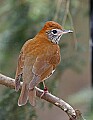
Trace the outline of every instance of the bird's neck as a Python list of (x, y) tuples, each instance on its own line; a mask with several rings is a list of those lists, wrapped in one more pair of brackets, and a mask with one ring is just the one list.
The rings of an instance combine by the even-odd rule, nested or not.
[(41, 33), (39, 33), (35, 36), (36, 40), (43, 42), (49, 43), (54, 45), (58, 45), (59, 43), (60, 42), (51, 41), (47, 36), (45, 33), (39, 32)]

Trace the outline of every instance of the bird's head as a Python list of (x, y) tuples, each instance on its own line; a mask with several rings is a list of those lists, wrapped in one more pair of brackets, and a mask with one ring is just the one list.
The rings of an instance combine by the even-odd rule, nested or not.
[(44, 33), (45, 33), (45, 34), (49, 41), (54, 42), (52, 43), (58, 44), (60, 39), (63, 34), (70, 33), (74, 31), (68, 30), (64, 30), (61, 25), (60, 25), (57, 23), (53, 21), (49, 21), (47, 22), (46, 22), (42, 30), (40, 31)]

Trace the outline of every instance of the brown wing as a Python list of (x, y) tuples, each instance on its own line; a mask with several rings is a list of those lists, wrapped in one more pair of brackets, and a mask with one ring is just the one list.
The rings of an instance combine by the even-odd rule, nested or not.
[(59, 49), (53, 49), (52, 51), (48, 50), (47, 52), (46, 50), (46, 53), (42, 55), (37, 57), (35, 62), (33, 66), (32, 72), (34, 73), (34, 76), (32, 80), (29, 85), (29, 88), (32, 89), (46, 78), (50, 76), (57, 65), (58, 63), (59, 65), (60, 59), (60, 53)]
[(32, 89), (45, 79), (45, 78), (51, 74), (53, 70), (53, 65), (48, 62), (50, 61), (47, 61), (47, 57), (43, 55), (44, 56), (41, 56), (37, 57), (37, 58), (33, 66), (33, 67), (32, 71), (34, 75), (32, 80), (31, 81), (29, 85), (29, 89)]
[(20, 54), (18, 60), (17, 68), (15, 78), (15, 90), (18, 91), (20, 87), (20, 79), (23, 73), (22, 72), (24, 64), (24, 57), (23, 52), (20, 52)]

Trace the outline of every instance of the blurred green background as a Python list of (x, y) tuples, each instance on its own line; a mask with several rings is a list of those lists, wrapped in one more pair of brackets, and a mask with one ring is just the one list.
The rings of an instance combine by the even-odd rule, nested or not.
[[(66, 29), (70, 29), (75, 32), (72, 34), (68, 34), (63, 36), (60, 42), (61, 54), (61, 63), (60, 63), (52, 77), (49, 78), (46, 82), (50, 92), (61, 98), (62, 98), (78, 109), (82, 112), (86, 119), (91, 120), (93, 119), (93, 116), (91, 106), (92, 102), (91, 98), (92, 94), (90, 86), (91, 82), (90, 70), (89, 45), (89, 38), (90, 40), (89, 31), (89, 0), (33, 0), (0, 0), (0, 72), (3, 74), (14, 78), (16, 69), (18, 56), (21, 48), (25, 41), (29, 39), (34, 37), (44, 25), (46, 21), (53, 20), (61, 24)], [(0, 85), (0, 120), (19, 120), (23, 119), (28, 120), (43, 120), (51, 119), (66, 120), (67, 117), (62, 111), (48, 103), (38, 98), (37, 99), (37, 105), (34, 109), (29, 103), (22, 107), (17, 107), (17, 102), (20, 92), (17, 93), (13, 90)], [(38, 87), (42, 88), (42, 84)], [(76, 42), (77, 40), (77, 44), (75, 44)]]

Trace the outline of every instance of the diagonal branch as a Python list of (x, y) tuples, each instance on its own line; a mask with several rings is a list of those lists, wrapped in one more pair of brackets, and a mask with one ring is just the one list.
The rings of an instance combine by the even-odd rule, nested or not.
[[(77, 113), (70, 105), (61, 99), (49, 93), (47, 93), (41, 98), (51, 103), (60, 108), (65, 112), (66, 112), (70, 119), (71, 120), (77, 120), (77, 117), (78, 113), (79, 113), (81, 112), (78, 110), (80, 112)], [(4, 85), (13, 89), (15, 88), (15, 80), (14, 79), (1, 74), (0, 75), (0, 84)], [(39, 98), (42, 94), (43, 92), (44, 91), (36, 87), (36, 94)], [(22, 83), (21, 81), (21, 85), (22, 87)]]

